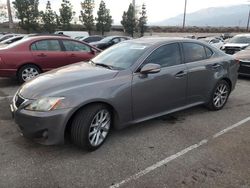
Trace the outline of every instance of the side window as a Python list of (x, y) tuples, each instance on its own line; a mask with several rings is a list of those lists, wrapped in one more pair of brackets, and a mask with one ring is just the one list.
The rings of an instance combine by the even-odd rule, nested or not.
[(206, 52), (207, 58), (209, 58), (213, 55), (213, 51), (206, 47), (204, 47)]
[(174, 44), (170, 44), (162, 46), (157, 49), (145, 60), (145, 64), (148, 63), (152, 63), (161, 65), (163, 67), (167, 67), (181, 64), (181, 58), (179, 46), (177, 43), (172, 43)]
[(68, 51), (74, 51), (87, 52), (91, 52), (91, 48), (88, 46), (79, 42), (68, 40), (63, 40), (63, 45), (65, 46), (65, 50)]
[(185, 61), (186, 63), (198, 61), (205, 59), (207, 59), (207, 54), (206, 56), (205, 48), (201, 45), (194, 43), (183, 43), (184, 53), (185, 57)]
[(120, 39), (119, 38), (115, 38), (112, 40), (114, 44), (116, 44), (120, 42)]
[(214, 43), (219, 43), (221, 41), (218, 39), (213, 39), (209, 42)]
[(84, 41), (88, 43), (93, 42), (95, 41), (93, 37), (90, 37), (84, 40)]
[(43, 41), (38, 41), (32, 44), (31, 46), (31, 50), (34, 51), (61, 51), (61, 47), (58, 40), (41, 40)]
[(128, 39), (122, 38), (120, 38), (120, 41), (124, 41)]

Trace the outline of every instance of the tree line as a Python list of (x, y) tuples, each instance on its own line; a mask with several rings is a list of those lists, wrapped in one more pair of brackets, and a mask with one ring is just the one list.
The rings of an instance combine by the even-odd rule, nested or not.
[[(44, 11), (39, 11), (38, 7), (39, 5), (39, 0), (14, 0), (13, 4), (16, 11), (17, 18), (20, 20), (19, 25), (22, 29), (26, 30), (28, 33), (33, 32), (40, 32), (42, 31), (52, 33), (58, 29), (65, 30), (72, 30), (72, 23), (76, 14), (73, 9), (72, 3), (68, 0), (62, 0), (61, 5), (59, 9), (59, 15), (51, 6), (51, 2), (48, 0)], [(94, 0), (85, 0), (80, 4), (81, 10), (79, 18), (85, 29), (90, 33), (95, 30), (101, 32), (102, 36), (106, 32), (110, 32), (113, 21), (110, 11), (106, 6), (105, 1), (101, 0), (97, 13), (97, 17), (94, 17), (93, 13), (95, 6)], [(147, 28), (146, 4), (143, 4), (140, 12), (138, 14), (137, 12), (132, 4), (130, 4), (127, 11), (124, 11), (121, 22), (125, 32), (133, 37), (135, 33), (140, 33), (140, 36), (143, 36)]]

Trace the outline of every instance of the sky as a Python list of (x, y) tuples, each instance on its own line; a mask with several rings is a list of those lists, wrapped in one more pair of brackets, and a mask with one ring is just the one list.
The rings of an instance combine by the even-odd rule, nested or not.
[[(145, 2), (147, 9), (148, 23), (156, 23), (161, 21), (178, 15), (183, 14), (184, 8), (184, 4), (185, 0), (136, 0), (136, 5), (140, 6)], [(195, 11), (206, 8), (213, 7), (227, 6), (243, 4), (250, 4), (247, 0), (187, 0), (187, 13), (195, 12)], [(104, 0), (107, 6), (110, 10), (115, 24), (120, 24), (123, 12), (127, 10), (129, 5), (133, 0)], [(84, 0), (70, 0), (74, 8), (74, 10), (78, 15), (80, 11), (80, 3)], [(56, 12), (60, 8), (61, 0), (50, 0), (53, 8)], [(39, 7), (41, 10), (45, 9), (46, 4), (47, 0), (40, 0), (40, 4)], [(95, 10), (94, 12), (95, 16), (101, 0), (95, 0)], [(5, 2), (5, 0), (0, 0), (0, 2)]]

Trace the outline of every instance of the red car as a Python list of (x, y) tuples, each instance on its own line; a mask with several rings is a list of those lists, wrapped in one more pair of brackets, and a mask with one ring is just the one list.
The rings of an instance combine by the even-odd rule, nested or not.
[(0, 77), (17, 77), (20, 82), (24, 82), (29, 80), (35, 77), (41, 73), (47, 71), (63, 66), (74, 63), (82, 61), (87, 61), (94, 57), (101, 50), (83, 42), (71, 39), (66, 37), (56, 36), (36, 36), (34, 37), (28, 37), (0, 49)]

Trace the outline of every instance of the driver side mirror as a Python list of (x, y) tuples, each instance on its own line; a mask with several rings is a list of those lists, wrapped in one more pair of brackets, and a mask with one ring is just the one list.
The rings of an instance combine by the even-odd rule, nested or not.
[(149, 63), (145, 65), (141, 68), (140, 73), (143, 74), (152, 74), (157, 73), (161, 71), (161, 66), (158, 64)]

